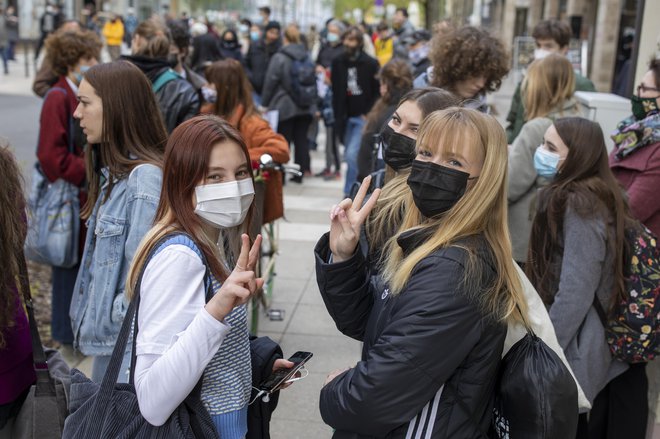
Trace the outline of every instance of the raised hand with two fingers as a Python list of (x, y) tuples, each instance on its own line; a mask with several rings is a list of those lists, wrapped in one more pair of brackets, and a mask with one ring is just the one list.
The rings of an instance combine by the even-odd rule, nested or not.
[(262, 238), (259, 234), (250, 248), (250, 239), (246, 233), (241, 236), (242, 242), (241, 251), (234, 269), (211, 300), (207, 303), (206, 308), (211, 315), (221, 322), (235, 307), (246, 303), (254, 293), (262, 287), (264, 282), (262, 278), (257, 278), (254, 270), (259, 256), (259, 252)]
[(371, 195), (369, 199), (363, 204), (368, 189), (371, 181), (371, 176), (367, 176), (363, 181), (357, 194), (354, 200), (347, 198), (343, 200), (337, 205), (333, 206), (330, 213), (331, 224), (329, 241), (330, 249), (332, 253), (334, 262), (340, 262), (349, 259), (353, 254), (358, 244), (362, 225), (375, 205), (380, 194), (380, 189), (376, 189)]

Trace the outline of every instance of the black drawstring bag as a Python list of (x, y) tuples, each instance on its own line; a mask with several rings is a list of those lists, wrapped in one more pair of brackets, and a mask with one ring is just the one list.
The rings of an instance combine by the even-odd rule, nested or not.
[(497, 438), (563, 439), (576, 437), (578, 418), (577, 386), (573, 377), (558, 355), (533, 333), (529, 332), (526, 336), (515, 344), (502, 360), (500, 375), (495, 394), (493, 426)]

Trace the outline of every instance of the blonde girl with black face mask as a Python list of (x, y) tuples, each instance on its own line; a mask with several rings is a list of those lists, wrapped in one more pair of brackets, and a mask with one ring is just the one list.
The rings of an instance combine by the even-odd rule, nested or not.
[[(331, 374), (321, 392), (320, 408), (323, 420), (337, 430), (334, 437), (405, 437), (409, 431), (425, 431), (432, 437), (471, 437), (488, 428), (492, 409), (490, 393), (494, 385), (509, 320), (521, 322), (528, 312), (519, 278), (513, 263), (506, 219), (507, 146), (504, 131), (494, 118), (472, 110), (455, 107), (432, 113), (422, 123), (417, 141), (417, 153), (408, 182), (414, 203), (405, 214), (400, 231), (387, 242), (384, 250), (383, 287), (373, 291), (368, 280), (369, 272), (362, 253), (356, 250), (360, 228), (378, 198), (379, 190), (362, 206), (368, 178), (354, 202), (347, 198), (331, 210), (331, 230), (316, 246), (318, 284), (329, 311), (344, 333), (364, 341), (362, 360), (353, 368)], [(456, 398), (462, 400), (472, 413), (451, 408)], [(470, 417), (479, 420), (479, 425), (468, 421)], [(341, 313), (351, 317), (342, 321)]]

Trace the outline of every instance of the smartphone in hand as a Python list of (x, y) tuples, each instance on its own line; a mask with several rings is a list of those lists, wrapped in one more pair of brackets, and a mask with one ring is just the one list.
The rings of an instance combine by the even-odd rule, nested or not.
[(286, 369), (280, 369), (274, 372), (259, 385), (259, 389), (264, 391), (267, 393), (273, 393), (279, 390), (285, 383), (296, 375), (296, 374), (310, 358), (312, 358), (313, 354), (309, 352), (298, 351), (287, 360), (295, 364), (292, 368)]

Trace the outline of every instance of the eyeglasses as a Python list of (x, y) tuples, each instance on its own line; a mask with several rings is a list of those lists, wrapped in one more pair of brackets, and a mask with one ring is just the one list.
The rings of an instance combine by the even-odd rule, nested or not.
[(652, 91), (650, 92), (660, 92), (660, 89), (654, 87), (650, 87), (643, 84), (641, 84), (637, 86), (638, 97), (642, 92)]

